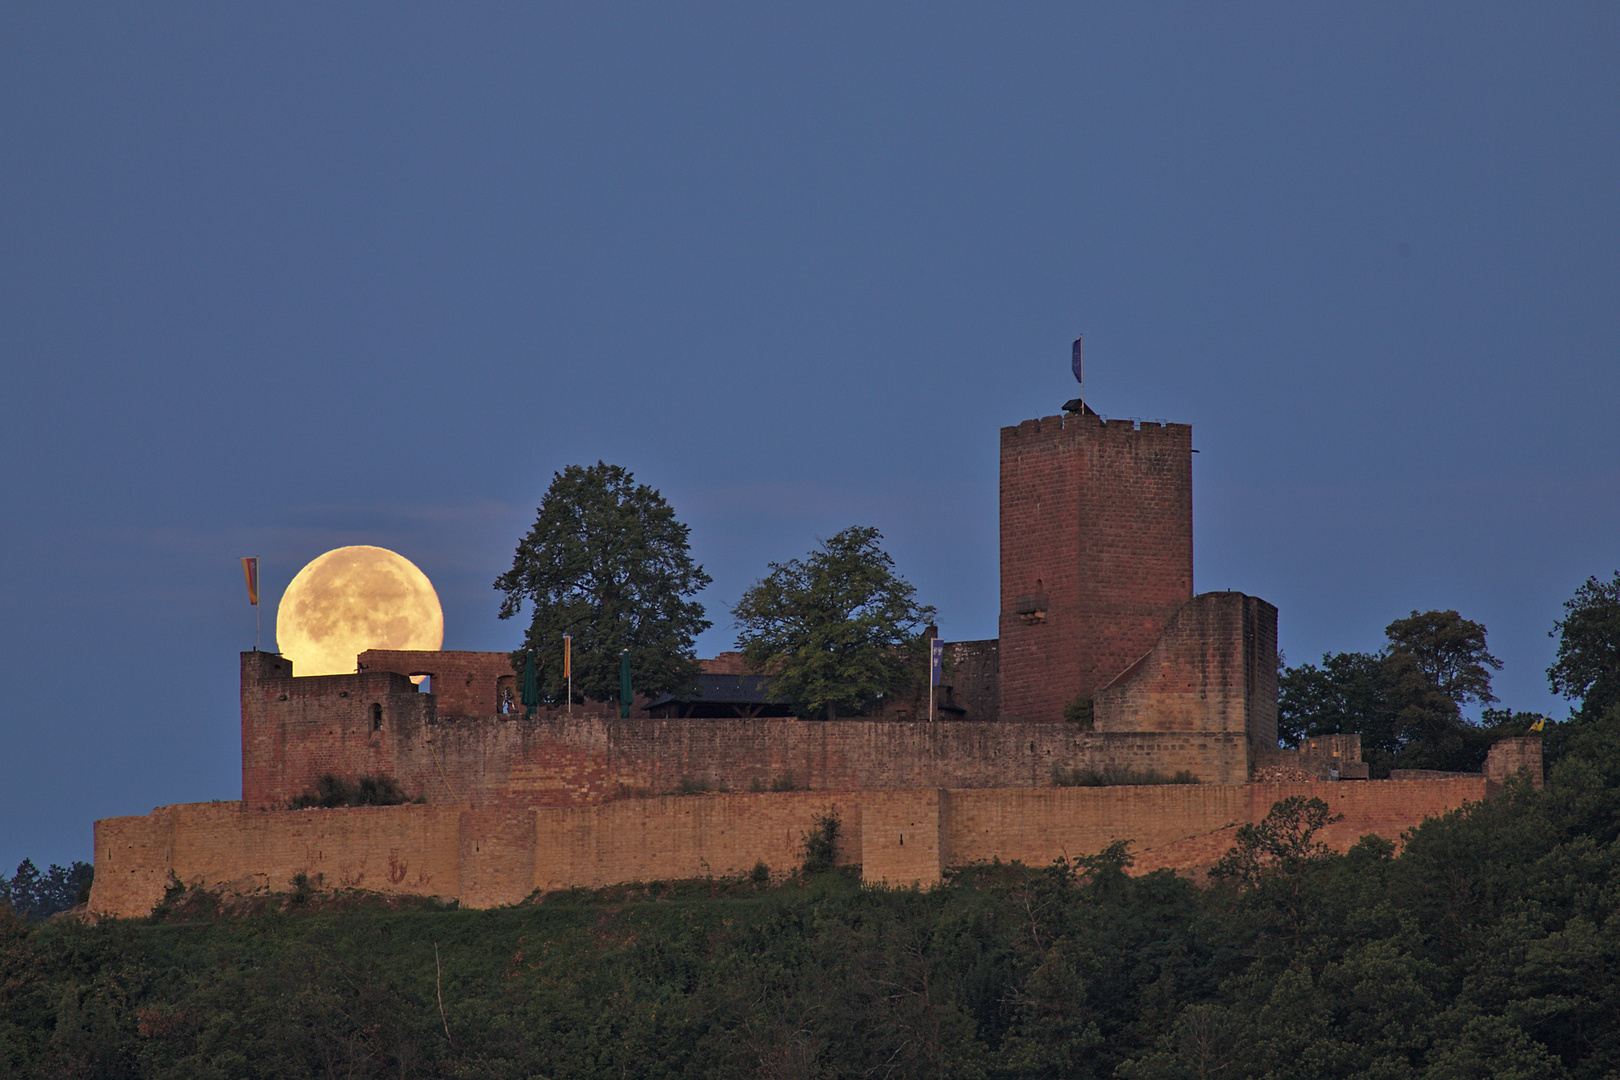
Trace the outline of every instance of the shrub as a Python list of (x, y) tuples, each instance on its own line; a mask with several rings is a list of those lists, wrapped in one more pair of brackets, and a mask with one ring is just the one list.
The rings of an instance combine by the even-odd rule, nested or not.
[(1064, 721), (1076, 725), (1086, 731), (1094, 730), (1095, 722), (1094, 705), (1092, 697), (1080, 696), (1075, 699), (1065, 707), (1063, 715)]
[(292, 801), (292, 809), (398, 805), (411, 801), (392, 777), (363, 775), (352, 783), (334, 774), (328, 773), (320, 776), (314, 787)]
[(804, 836), (804, 849), (805, 857), (802, 869), (807, 875), (829, 870), (835, 865), (837, 850), (837, 841), (841, 828), (841, 822), (835, 812), (815, 817), (813, 830)]
[(1175, 784), (1198, 784), (1198, 778), (1188, 770), (1179, 770), (1171, 776), (1153, 769), (1137, 770), (1126, 767), (1106, 766), (1100, 769), (1090, 768), (1066, 768), (1056, 765), (1052, 767), (1051, 778), (1054, 787), (1135, 786)]

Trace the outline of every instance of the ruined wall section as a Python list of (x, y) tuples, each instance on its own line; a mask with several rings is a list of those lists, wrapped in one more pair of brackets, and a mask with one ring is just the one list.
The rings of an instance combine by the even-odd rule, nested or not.
[(422, 745), (434, 714), (434, 697), (420, 693), (404, 674), (381, 672), (293, 678), (293, 662), (274, 653), (242, 653), (241, 707), (242, 711), (243, 802), (248, 809), (280, 809), (311, 788), (322, 774), (331, 773), (350, 780), (361, 775), (398, 776), (398, 763), (411, 747)]
[(497, 686), (503, 678), (511, 678), (514, 674), (508, 653), (480, 651), (441, 650), (373, 650), (359, 653), (357, 664), (359, 672), (392, 672), (406, 676), (431, 675), (431, 691), (436, 700), (437, 716), (468, 716), (491, 715), (501, 712)]
[(1494, 790), (1498, 790), (1510, 780), (1522, 773), (1526, 773), (1537, 790), (1543, 787), (1542, 737), (1534, 735), (1504, 738), (1494, 743), (1489, 752), (1483, 770), (1485, 778)]
[(1104, 421), (1096, 416), (1069, 416), (1027, 421), (1001, 431), (1000, 537), (1001, 541), (1000, 683), (1002, 716), (1045, 722), (1061, 721), (1064, 707), (1079, 696), (1089, 697), (1151, 649), (1174, 613), (1192, 597), (1191, 433), (1189, 425)]
[(1256, 747), (1253, 752), (1251, 779), (1257, 781), (1278, 782), (1348, 780), (1367, 780), (1370, 768), (1362, 761), (1359, 733), (1307, 737), (1296, 748)]
[(1257, 748), (1276, 747), (1277, 674), (1276, 670), (1277, 608), (1261, 599), (1235, 592), (1200, 594), (1178, 609), (1151, 650), (1094, 695), (1095, 724), (1098, 731), (1217, 731), (1247, 734)]

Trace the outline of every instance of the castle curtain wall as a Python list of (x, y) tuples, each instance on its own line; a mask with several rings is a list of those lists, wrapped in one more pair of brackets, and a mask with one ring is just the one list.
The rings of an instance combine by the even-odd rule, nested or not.
[(804, 838), (824, 815), (836, 814), (842, 826), (836, 861), (861, 864), (863, 881), (889, 885), (931, 885), (949, 868), (997, 858), (1036, 866), (1098, 852), (1116, 840), (1130, 841), (1135, 872), (1208, 866), (1230, 848), (1239, 825), (1262, 821), (1276, 801), (1292, 795), (1321, 798), (1342, 818), (1318, 836), (1340, 852), (1370, 832), (1400, 844), (1404, 831), (1420, 821), (1486, 797), (1489, 781), (1478, 778), (1350, 783), (1273, 783), (1144, 787), (866, 791), (671, 796), (575, 807), (471, 809), (427, 806), (264, 812), (244, 811), (237, 802), (163, 807), (146, 816), (104, 819), (96, 823), (96, 872), (90, 906), (97, 913), (140, 917), (160, 901), (172, 876), (183, 884), (240, 891), (289, 889), (298, 873), (320, 888), (357, 887), (392, 893), (437, 896), (480, 908), (518, 902), (534, 891), (665, 879), (743, 875), (764, 861), (778, 876), (802, 863)]

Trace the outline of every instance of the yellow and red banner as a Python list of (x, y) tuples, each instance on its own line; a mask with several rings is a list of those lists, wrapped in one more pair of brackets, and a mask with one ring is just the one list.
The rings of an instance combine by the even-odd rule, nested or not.
[(571, 678), (571, 635), (563, 635), (564, 650), (563, 663), (563, 675), (565, 679)]
[(259, 557), (245, 557), (241, 560), (246, 581), (251, 605), (258, 606), (259, 602), (259, 589), (258, 585), (259, 573)]

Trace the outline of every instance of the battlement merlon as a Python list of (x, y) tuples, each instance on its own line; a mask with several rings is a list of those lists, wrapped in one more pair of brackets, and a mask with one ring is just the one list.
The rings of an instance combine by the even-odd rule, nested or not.
[(1068, 414), (1025, 420), (1016, 425), (1002, 427), (1000, 436), (1003, 453), (1012, 445), (1040, 436), (1048, 440), (1090, 438), (1124, 439), (1129, 438), (1166, 439), (1173, 443), (1184, 443), (1190, 453), (1191, 425), (1167, 422), (1123, 419), (1105, 419), (1095, 415)]

